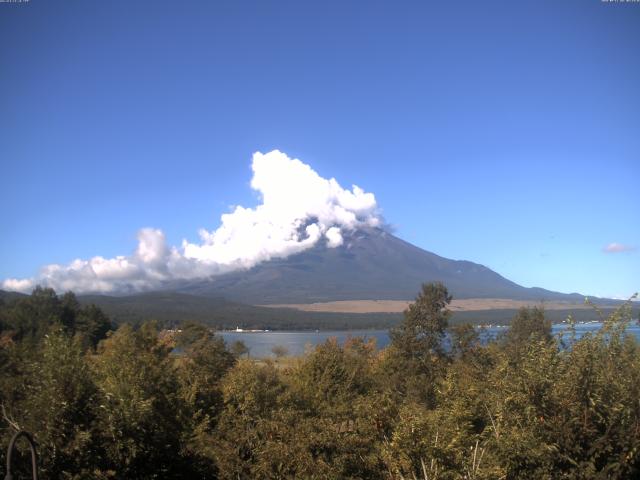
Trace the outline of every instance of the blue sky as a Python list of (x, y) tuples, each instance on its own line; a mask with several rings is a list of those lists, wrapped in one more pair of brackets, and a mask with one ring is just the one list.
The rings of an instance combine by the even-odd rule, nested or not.
[[(446, 257), (480, 262), (521, 285), (603, 296), (627, 296), (640, 289), (640, 4), (609, 3), (598, 0), (509, 2), (368, 2), (120, 1), (99, 2), (32, 0), (26, 3), (0, 5), (0, 201), (3, 207), (0, 235), (0, 278), (35, 276), (42, 265), (95, 256), (129, 255), (136, 247), (136, 232), (145, 226), (162, 229), (170, 246), (197, 239), (198, 228), (215, 229), (232, 205), (254, 206), (260, 201), (250, 186), (252, 153), (278, 149), (307, 163), (324, 178), (334, 177), (345, 189), (355, 184), (374, 194), (385, 218), (401, 238)], [(602, 249), (614, 242), (636, 249), (608, 254)]]

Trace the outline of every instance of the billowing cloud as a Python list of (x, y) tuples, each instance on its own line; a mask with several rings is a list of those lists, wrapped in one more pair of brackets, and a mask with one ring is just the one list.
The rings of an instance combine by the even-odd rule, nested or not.
[(256, 208), (235, 207), (232, 212), (222, 215), (219, 227), (211, 231), (204, 229), (199, 230), (200, 241), (194, 244), (184, 239), (180, 247), (168, 247), (162, 230), (145, 228), (138, 231), (138, 245), (133, 254), (109, 259), (98, 256), (88, 260), (75, 260), (67, 265), (45, 265), (37, 277), (29, 279), (8, 279), (1, 283), (4, 290), (29, 291), (37, 284), (48, 286), (60, 291), (72, 290), (78, 292), (120, 292), (139, 291), (158, 287), (171, 280), (197, 278), (220, 274), (239, 269), (245, 269), (272, 258), (282, 258), (305, 250), (323, 241), (330, 249), (342, 245), (344, 233), (360, 228), (381, 226), (381, 221), (374, 195), (354, 185), (351, 190), (342, 188), (334, 178), (326, 179), (317, 174), (310, 166), (279, 151), (275, 150), (265, 154), (258, 152), (253, 155), (251, 187), (258, 192), (261, 202)]
[(329, 247), (334, 248), (340, 246), (344, 242), (341, 232), (339, 228), (335, 227), (331, 227), (326, 233), (325, 235), (328, 241), (327, 244)]
[(630, 252), (636, 250), (636, 246), (627, 245), (619, 243), (614, 242), (605, 246), (602, 250), (606, 253), (615, 253)]

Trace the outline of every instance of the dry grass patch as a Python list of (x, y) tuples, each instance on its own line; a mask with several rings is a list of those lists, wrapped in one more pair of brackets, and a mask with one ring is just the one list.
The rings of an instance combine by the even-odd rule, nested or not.
[[(412, 301), (396, 300), (346, 300), (339, 301), (305, 304), (292, 304), (260, 305), (264, 307), (279, 308), (289, 308), (302, 311), (315, 312), (350, 313), (402, 313)], [(501, 299), (489, 299), (480, 298), (476, 299), (460, 299), (452, 301), (449, 307), (453, 312), (511, 309), (517, 309), (524, 307), (542, 306), (547, 310), (585, 309), (589, 306), (582, 304), (556, 302), (540, 303), (542, 302)]]

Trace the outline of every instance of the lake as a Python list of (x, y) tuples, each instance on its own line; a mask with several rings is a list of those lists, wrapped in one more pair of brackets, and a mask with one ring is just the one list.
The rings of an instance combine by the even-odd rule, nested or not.
[[(306, 349), (324, 342), (328, 339), (335, 337), (341, 345), (350, 337), (363, 337), (367, 339), (374, 338), (379, 349), (387, 346), (390, 340), (387, 330), (355, 330), (353, 331), (279, 331), (257, 332), (245, 332), (227, 331), (217, 332), (229, 345), (236, 340), (242, 340), (250, 350), (251, 357), (273, 357), (272, 348), (276, 346), (282, 346), (287, 349), (289, 355), (302, 355)], [(576, 337), (579, 338), (588, 332), (595, 332), (603, 325), (599, 322), (576, 324)], [(494, 338), (508, 329), (506, 327), (494, 326), (485, 329), (481, 336), (485, 340)], [(640, 326), (635, 322), (628, 327), (628, 333), (634, 335), (640, 342)], [(566, 330), (568, 326), (564, 324), (557, 324), (552, 327), (553, 333), (557, 335)]]

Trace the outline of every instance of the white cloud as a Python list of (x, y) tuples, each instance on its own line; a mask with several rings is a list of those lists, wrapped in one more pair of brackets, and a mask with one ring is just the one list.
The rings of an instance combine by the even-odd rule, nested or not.
[(29, 291), (33, 289), (35, 285), (32, 279), (7, 279), (2, 284), (3, 288), (10, 291)]
[(339, 246), (343, 244), (343, 238), (340, 229), (336, 227), (331, 227), (326, 233), (325, 235), (328, 241), (327, 244), (329, 247), (334, 248)]
[(606, 253), (618, 253), (635, 251), (637, 247), (614, 242), (605, 246), (602, 250)]
[(138, 246), (132, 255), (108, 259), (98, 256), (88, 260), (75, 260), (68, 265), (46, 265), (37, 277), (29, 279), (8, 279), (2, 282), (2, 289), (28, 292), (37, 284), (49, 286), (59, 291), (72, 290), (79, 292), (110, 292), (137, 291), (157, 287), (167, 280), (197, 278), (224, 273), (241, 268), (249, 268), (261, 262), (278, 257), (285, 257), (312, 247), (323, 240), (330, 249), (343, 244), (343, 233), (362, 227), (374, 227), (382, 225), (374, 195), (354, 185), (351, 190), (342, 188), (334, 178), (326, 179), (318, 175), (310, 166), (279, 151), (275, 150), (265, 154), (258, 152), (253, 155), (251, 187), (259, 193), (262, 202), (254, 208), (235, 207), (231, 213), (222, 215), (220, 226), (213, 231), (199, 230), (200, 241), (194, 244), (184, 239), (180, 247), (168, 247), (162, 230), (147, 228), (141, 229), (138, 234)]

